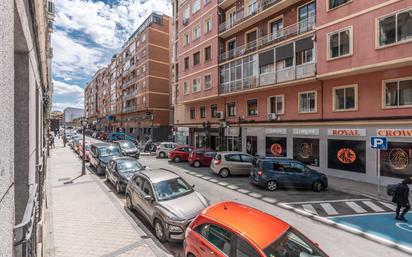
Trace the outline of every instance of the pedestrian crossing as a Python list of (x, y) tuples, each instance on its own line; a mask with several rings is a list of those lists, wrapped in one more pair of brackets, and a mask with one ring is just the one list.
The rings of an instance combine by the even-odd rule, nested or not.
[(396, 206), (390, 203), (367, 198), (365, 199), (348, 199), (338, 200), (320, 201), (304, 202), (300, 202), (282, 203), (285, 205), (289, 207), (289, 208), (300, 209), (304, 211), (313, 215), (325, 217), (334, 216), (352, 215), (357, 214), (378, 213), (393, 212), (396, 208)]

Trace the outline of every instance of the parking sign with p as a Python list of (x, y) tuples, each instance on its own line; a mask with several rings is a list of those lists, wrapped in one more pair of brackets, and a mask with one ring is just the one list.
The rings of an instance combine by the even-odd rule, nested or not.
[(376, 149), (382, 150), (386, 150), (388, 145), (388, 142), (386, 137), (371, 137), (371, 148)]

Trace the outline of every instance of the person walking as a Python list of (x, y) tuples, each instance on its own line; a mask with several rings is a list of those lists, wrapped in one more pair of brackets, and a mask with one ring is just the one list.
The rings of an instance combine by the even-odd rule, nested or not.
[(55, 148), (54, 140), (54, 136), (52, 134), (50, 137), (50, 148)]
[[(405, 217), (406, 213), (410, 210), (409, 193), (409, 189), (408, 185), (412, 184), (412, 179), (409, 177), (404, 179), (401, 183), (397, 185), (395, 190), (394, 191), (392, 202), (397, 204), (396, 212), (396, 216), (395, 219), (407, 222), (407, 221)], [(402, 214), (401, 211), (402, 207), (403, 209)]]

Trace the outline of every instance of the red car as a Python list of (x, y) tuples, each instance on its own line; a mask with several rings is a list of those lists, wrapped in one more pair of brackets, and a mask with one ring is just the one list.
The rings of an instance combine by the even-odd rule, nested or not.
[(328, 257), (318, 246), (292, 227), (287, 223), (266, 213), (250, 207), (234, 202), (222, 202), (209, 207), (196, 217), (186, 230), (184, 244), (185, 256), (192, 257), (224, 257), (228, 256), (267, 257), (283, 256), (296, 257), (309, 256)]
[[(86, 142), (85, 145), (86, 153), (85, 151), (85, 156), (84, 160), (87, 161), (91, 160), (89, 159), (90, 149), (90, 142)], [(78, 153), (81, 159), (83, 156), (83, 146), (81, 143), (78, 148)]]
[(183, 161), (188, 161), (189, 155), (192, 151), (194, 148), (191, 146), (179, 146), (174, 149), (168, 152), (168, 159), (169, 159), (177, 163)]
[(211, 161), (212, 161), (216, 154), (216, 151), (206, 148), (196, 148), (190, 153), (188, 161), (189, 161), (189, 165), (193, 166), (197, 168), (201, 166), (210, 166)]

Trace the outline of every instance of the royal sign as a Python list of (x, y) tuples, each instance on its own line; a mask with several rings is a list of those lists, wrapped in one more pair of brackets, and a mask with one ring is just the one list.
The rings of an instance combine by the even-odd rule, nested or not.
[(331, 136), (335, 136), (360, 137), (366, 136), (366, 129), (328, 129), (328, 135)]
[(379, 129), (377, 130), (377, 134), (378, 136), (391, 137), (412, 137), (412, 129)]

